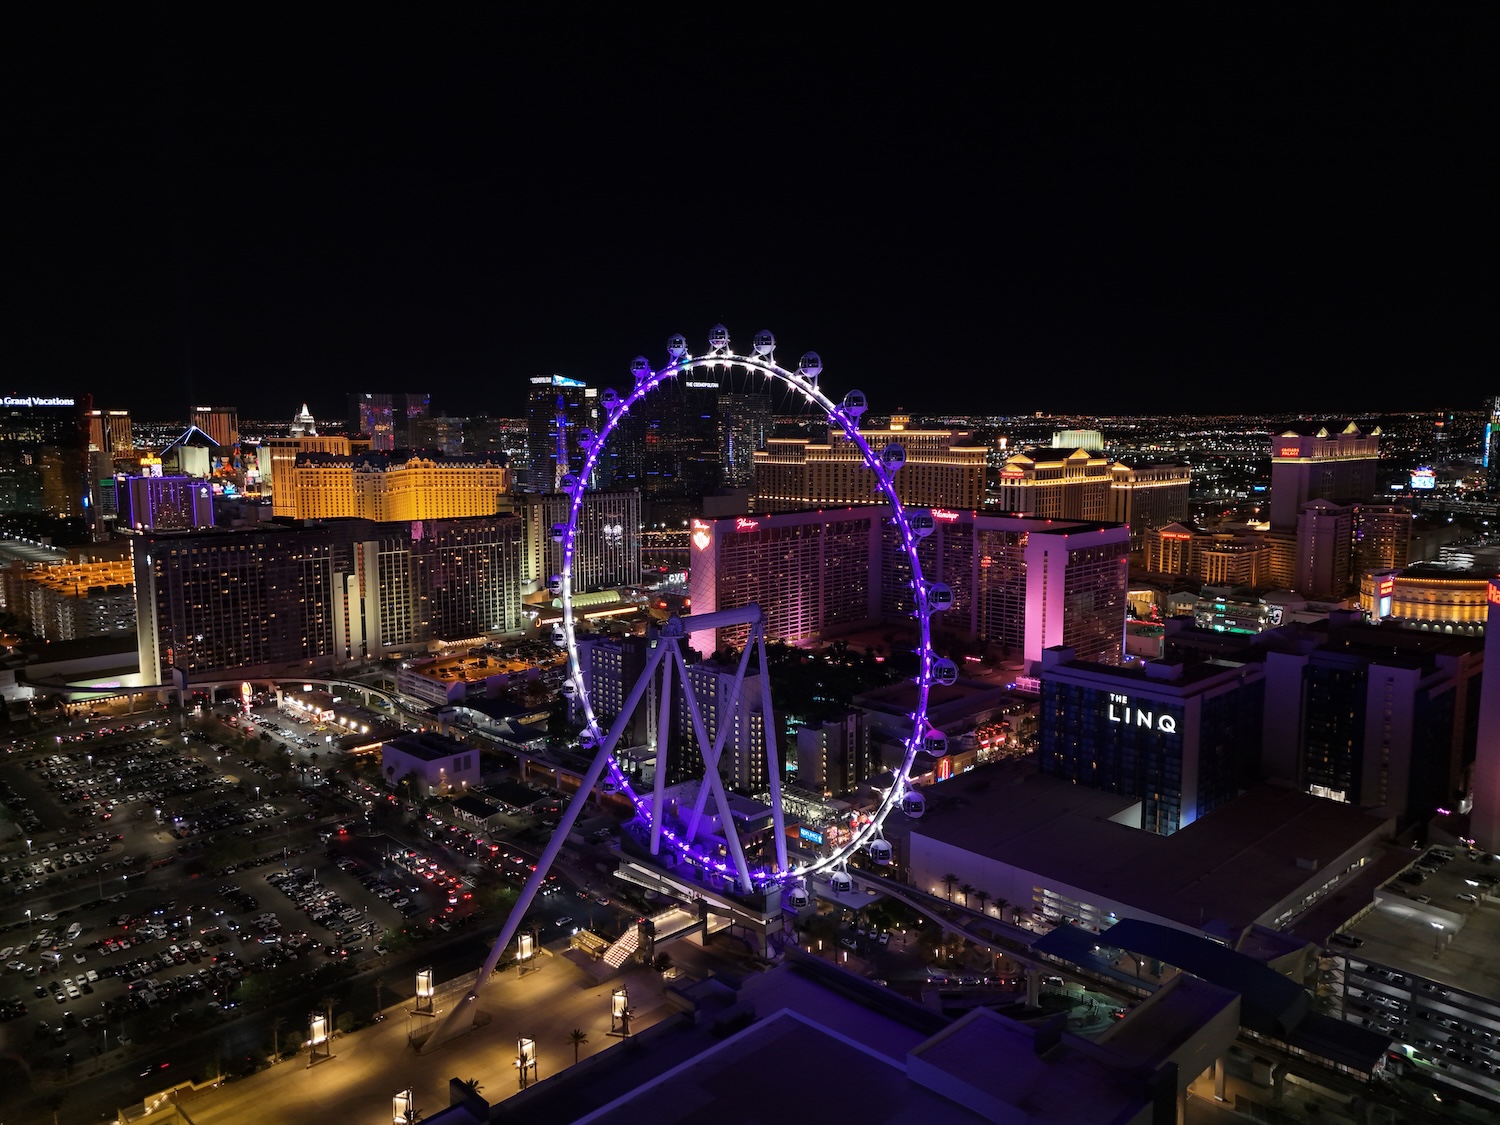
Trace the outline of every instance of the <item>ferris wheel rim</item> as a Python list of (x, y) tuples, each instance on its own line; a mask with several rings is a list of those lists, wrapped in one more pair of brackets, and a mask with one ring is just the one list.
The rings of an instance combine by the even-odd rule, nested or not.
[[(789, 370), (773, 360), (774, 344), (762, 351), (763, 332), (757, 334), (754, 353), (734, 353), (726, 344), (696, 355), (684, 351), (653, 371), (643, 356), (634, 360), (635, 385), (628, 394), (616, 393), (601, 424), (586, 447), (580, 473), (564, 477), (564, 491), (569, 497), (567, 522), (562, 526), (561, 621), (567, 656), (567, 681), (572, 683), (585, 720), (583, 730), (597, 740), (604, 736), (583, 677), (578, 652), (572, 585), (575, 542), (589, 479), (609, 438), (634, 406), (668, 379), (702, 367), (741, 367), (782, 383), (822, 411), (830, 425), (836, 425), (861, 454), (891, 510), (890, 522), (896, 527), (911, 567), (912, 597), (919, 641), (916, 708), (911, 714), (912, 732), (905, 742), (903, 759), (873, 816), (851, 832), (849, 841), (828, 855), (781, 870), (754, 868), (750, 873), (754, 886), (793, 885), (818, 873), (846, 868), (848, 861), (882, 836), (882, 827), (890, 814), (912, 790), (911, 769), (927, 735), (927, 713), (935, 656), (931, 643), (931, 624), (917, 544), (921, 536), (913, 531), (906, 507), (897, 494), (894, 469), (888, 470), (859, 431), (859, 417), (865, 409), (862, 393), (858, 412), (832, 401), (817, 385), (822, 360), (811, 351), (799, 362), (812, 374)], [(611, 751), (608, 757), (606, 789), (627, 796), (636, 815), (648, 824), (658, 811), (645, 806)], [(699, 860), (691, 845), (663, 827), (662, 835), (674, 851), (691, 863)], [(699, 862), (727, 877), (733, 869), (726, 863)], [(668, 341), (670, 351), (685, 337), (677, 336)]]

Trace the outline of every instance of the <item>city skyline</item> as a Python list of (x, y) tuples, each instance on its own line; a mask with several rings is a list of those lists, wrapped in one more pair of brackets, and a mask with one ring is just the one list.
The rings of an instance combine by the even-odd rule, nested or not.
[(14, 240), (18, 270), (27, 280), (8, 359), (16, 382), (86, 388), (104, 405), (109, 385), (133, 388), (141, 415), (174, 416), (206, 401), (297, 400), (328, 414), (346, 392), (418, 386), (455, 413), (512, 413), (525, 379), (558, 371), (603, 387), (625, 382), (634, 354), (662, 363), (666, 336), (724, 322), (737, 342), (769, 327), (792, 353), (820, 351), (829, 387), (864, 389), (874, 410), (923, 410), (926, 387), (947, 381), (956, 400), (997, 412), (1149, 411), (1167, 397), (1200, 410), (1258, 410), (1297, 399), (1322, 412), (1348, 397), (1455, 408), (1494, 361), (1480, 334), (1489, 152), (1478, 148), (1482, 39), (1455, 27), (1366, 24), (1352, 41), (1335, 23), (1299, 25), (1297, 40), (1231, 23), (1184, 32), (1141, 53), (1046, 41), (987, 60), (878, 47), (852, 64), (816, 47), (745, 57), (734, 41), (713, 40), (726, 65), (700, 68), (686, 93), (671, 69), (587, 42), (497, 64), (478, 24), (472, 47), (420, 24), (363, 52), (327, 52), (248, 26), (239, 53), (209, 51), (210, 31), (122, 25), (94, 40), (33, 27), (34, 58), (20, 69), (32, 95), (19, 119), (24, 224)]

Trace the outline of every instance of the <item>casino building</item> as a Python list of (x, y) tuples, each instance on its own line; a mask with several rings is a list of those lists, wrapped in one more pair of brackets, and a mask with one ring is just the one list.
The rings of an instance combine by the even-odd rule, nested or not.
[[(943, 614), (942, 628), (988, 642), (1036, 664), (1047, 647), (1067, 643), (1081, 658), (1115, 665), (1122, 657), (1126, 605), (1129, 532), (1121, 525), (936, 508), (933, 533), (921, 541), (919, 555), (925, 579), (947, 583), (954, 592), (954, 606)], [(695, 614), (757, 602), (767, 615), (767, 638), (798, 643), (913, 613), (911, 566), (884, 505), (693, 521), (690, 542), (690, 587)], [(692, 634), (691, 644), (706, 656), (721, 646), (743, 643), (744, 626)]]

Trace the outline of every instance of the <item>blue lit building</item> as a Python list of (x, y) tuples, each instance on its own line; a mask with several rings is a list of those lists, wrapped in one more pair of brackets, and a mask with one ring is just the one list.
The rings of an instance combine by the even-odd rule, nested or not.
[(1042, 655), (1039, 764), (1041, 773), (1095, 789), (1138, 798), (1142, 801), (1141, 828), (1168, 836), (1233, 798), (1257, 777), (1261, 745), (1263, 670), (1259, 665), (1216, 661), (1187, 664), (1152, 662), (1142, 666), (1120, 667), (1076, 660), (1072, 649), (1054, 646)]

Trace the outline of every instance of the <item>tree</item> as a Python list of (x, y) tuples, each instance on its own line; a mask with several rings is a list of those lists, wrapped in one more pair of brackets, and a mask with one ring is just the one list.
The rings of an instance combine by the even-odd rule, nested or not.
[(272, 1019), (273, 1041), (273, 1060), (279, 1061), (281, 1057), (279, 1034), (286, 1021), (285, 1017), (281, 1015), (277, 1015)]
[(941, 876), (941, 881), (945, 886), (948, 900), (952, 902), (952, 894), (954, 887), (959, 881), (959, 877), (956, 874), (948, 873)]
[(373, 985), (376, 999), (375, 1014), (378, 1017), (383, 1010), (383, 991), (385, 984), (383, 977), (377, 975), (373, 981)]
[(959, 886), (958, 890), (964, 897), (964, 906), (967, 908), (969, 904), (969, 897), (974, 893), (975, 889), (971, 884), (966, 882)]
[(665, 973), (672, 967), (673, 962), (669, 954), (664, 952), (656, 955), (651, 966), (659, 973)]
[(1005, 913), (1006, 909), (1009, 905), (1008, 901), (1002, 897), (997, 897), (994, 899), (996, 906), (998, 915), (1002, 921), (1005, 919)]
[(580, 1029), (575, 1028), (570, 1032), (569, 1037), (574, 1049), (575, 1055), (575, 1066), (579, 1060), (579, 1053), (581, 1046), (587, 1044), (588, 1040), (587, 1034)]
[(985, 913), (985, 906), (987, 901), (993, 897), (987, 890), (979, 889), (973, 892), (975, 896), (979, 901), (981, 914)]
[(470, 1078), (459, 1083), (467, 1093), (477, 1094), (484, 1088), (481, 1082), (476, 1078)]

